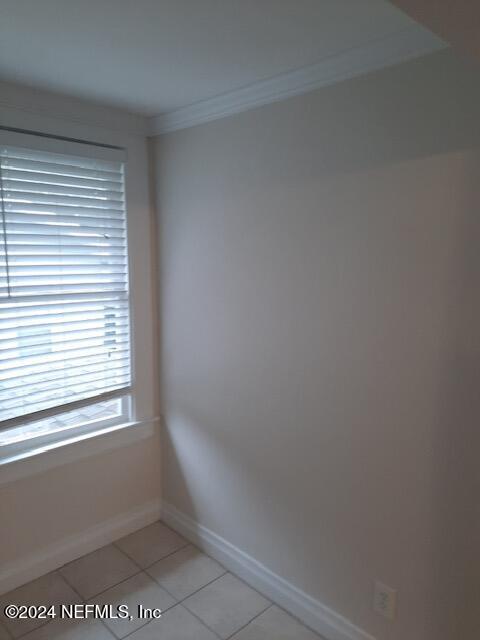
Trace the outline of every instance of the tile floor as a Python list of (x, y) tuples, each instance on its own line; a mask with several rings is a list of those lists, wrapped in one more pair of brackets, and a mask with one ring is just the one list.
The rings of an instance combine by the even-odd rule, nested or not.
[[(0, 597), (0, 640), (111, 640), (127, 638), (133, 640), (320, 640), (319, 636), (308, 629), (247, 585), (162, 523), (158, 522), (66, 565), (55, 571)], [(8, 620), (4, 614), (4, 606), (11, 604), (48, 605), (93, 603), (99, 605), (128, 605), (132, 619), (42, 620)], [(145, 620), (136, 616), (138, 603), (144, 607), (157, 608), (163, 612), (159, 619)]]

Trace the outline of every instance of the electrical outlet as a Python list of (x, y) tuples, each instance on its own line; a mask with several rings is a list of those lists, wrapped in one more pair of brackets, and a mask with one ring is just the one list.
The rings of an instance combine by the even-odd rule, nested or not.
[(375, 581), (374, 586), (373, 608), (375, 612), (390, 620), (395, 619), (396, 609), (397, 591), (378, 581)]

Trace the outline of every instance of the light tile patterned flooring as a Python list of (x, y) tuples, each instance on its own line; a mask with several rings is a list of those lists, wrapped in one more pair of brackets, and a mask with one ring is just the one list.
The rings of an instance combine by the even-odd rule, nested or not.
[[(162, 523), (158, 522), (72, 562), (51, 573), (0, 597), (0, 640), (111, 640), (127, 638), (131, 640), (315, 640), (321, 640), (319, 636), (308, 629), (247, 585)], [(102, 604), (127, 604), (134, 619), (74, 620), (8, 620), (2, 611), (7, 604), (46, 605), (86, 603)], [(139, 619), (136, 615), (138, 604), (163, 610), (162, 616), (155, 620)]]

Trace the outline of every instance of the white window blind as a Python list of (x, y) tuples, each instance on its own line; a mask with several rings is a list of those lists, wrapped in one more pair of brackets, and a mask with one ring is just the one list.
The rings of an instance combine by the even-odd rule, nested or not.
[(40, 151), (11, 146), (0, 147), (0, 427), (8, 426), (20, 418), (55, 409), (61, 411), (91, 399), (97, 401), (125, 391), (130, 386), (130, 359), (128, 277), (123, 163)]

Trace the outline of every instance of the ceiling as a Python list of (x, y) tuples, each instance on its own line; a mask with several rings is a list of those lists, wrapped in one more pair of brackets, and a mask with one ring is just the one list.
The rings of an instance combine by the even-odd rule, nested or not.
[(77, 2), (62, 0), (0, 0), (0, 80), (8, 81), (123, 108), (135, 113), (150, 116), (175, 110), (332, 57), (407, 29), (424, 30), (386, 0), (82, 0)]
[(479, 61), (480, 57), (480, 4), (474, 0), (392, 0), (392, 2), (415, 19), (423, 24), (460, 50), (469, 54)]

